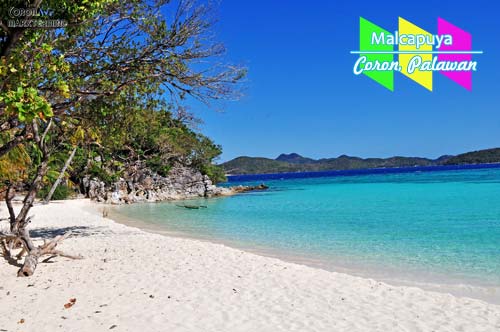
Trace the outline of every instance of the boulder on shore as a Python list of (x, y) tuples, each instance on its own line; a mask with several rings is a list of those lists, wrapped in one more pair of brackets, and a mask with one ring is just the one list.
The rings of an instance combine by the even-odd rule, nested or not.
[(264, 190), (268, 188), (265, 184), (252, 186), (219, 187), (213, 184), (208, 176), (202, 174), (196, 169), (184, 166), (177, 166), (172, 168), (169, 172), (167, 176), (161, 176), (147, 168), (142, 162), (138, 162), (129, 168), (127, 173), (124, 173), (123, 177), (110, 185), (106, 185), (103, 181), (95, 178), (84, 178), (83, 184), (86, 196), (98, 202), (118, 204), (141, 202), (154, 202), (168, 200), (174, 200), (204, 197), (228, 196), (239, 193), (255, 190)]

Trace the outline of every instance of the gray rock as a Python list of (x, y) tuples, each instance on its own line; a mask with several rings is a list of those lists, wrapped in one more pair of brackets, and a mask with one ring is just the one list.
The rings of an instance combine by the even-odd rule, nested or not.
[(154, 202), (167, 200), (186, 199), (200, 197), (226, 196), (246, 191), (266, 188), (260, 187), (249, 187), (241, 186), (230, 188), (215, 186), (207, 175), (203, 175), (196, 169), (184, 166), (179, 166), (173, 167), (165, 177), (158, 175), (145, 166), (143, 162), (137, 162), (127, 168), (127, 172), (124, 172), (123, 177), (110, 186), (106, 186), (104, 182), (94, 178), (84, 178), (83, 183), (87, 196), (93, 200), (113, 204), (119, 204), (141, 202)]

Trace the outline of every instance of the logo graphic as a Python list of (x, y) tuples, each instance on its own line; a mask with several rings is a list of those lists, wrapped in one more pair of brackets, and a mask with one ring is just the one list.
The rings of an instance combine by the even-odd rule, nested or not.
[[(431, 91), (433, 90), (433, 73), (437, 71), (468, 90), (472, 90), (472, 72), (477, 70), (477, 62), (472, 60), (472, 54), (483, 54), (483, 51), (472, 51), (472, 35), (442, 18), (438, 18), (437, 25), (437, 32), (436, 36), (399, 16), (398, 29), (394, 34), (360, 16), (359, 29), (359, 50), (350, 52), (359, 56), (352, 69), (355, 75), (364, 74), (388, 89), (394, 92), (394, 72), (398, 71), (413, 81)], [(399, 50), (394, 50), (395, 46)]]

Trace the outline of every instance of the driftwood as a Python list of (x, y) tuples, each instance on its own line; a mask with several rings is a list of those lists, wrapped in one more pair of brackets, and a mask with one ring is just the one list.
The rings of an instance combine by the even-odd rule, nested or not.
[(31, 221), (32, 217), (28, 217), (28, 213), (34, 203), (38, 191), (42, 183), (43, 177), (47, 174), (50, 154), (45, 140), (52, 124), (52, 119), (47, 123), (42, 122), (45, 126), (44, 131), (40, 134), (37, 120), (33, 119), (30, 127), (33, 133), (34, 140), (41, 152), (42, 156), (34, 177), (28, 191), (25, 196), (20, 210), (16, 216), (12, 203), (14, 195), (14, 184), (7, 182), (6, 184), (7, 188), (5, 196), (5, 201), (9, 213), (10, 233), (6, 234), (0, 233), (1, 248), (6, 259), (13, 262), (12, 250), (17, 249), (22, 249), (16, 256), (17, 260), (21, 259), (23, 255), (26, 255), (23, 265), (18, 272), (18, 276), (32, 276), (38, 264), (38, 259), (45, 255), (58, 256), (62, 256), (70, 258), (81, 258), (76, 256), (68, 255), (56, 249), (57, 245), (70, 235), (70, 232), (57, 237), (39, 246), (35, 246), (27, 229)]
[[(13, 257), (13, 250), (18, 249), (22, 250), (15, 256), (16, 260), (20, 260), (24, 254), (28, 253), (26, 257), (23, 265), (18, 272), (18, 276), (32, 276), (38, 264), (39, 259), (43, 256), (49, 255), (53, 257), (58, 256), (74, 259), (81, 259), (81, 256), (69, 255), (55, 248), (64, 240), (72, 234), (68, 232), (63, 235), (58, 236), (49, 241), (44, 240), (43, 244), (37, 247), (27, 243), (26, 238), (14, 235), (0, 233), (0, 247), (2, 250), (4, 256), (8, 259)], [(33, 247), (30, 249), (30, 245)]]

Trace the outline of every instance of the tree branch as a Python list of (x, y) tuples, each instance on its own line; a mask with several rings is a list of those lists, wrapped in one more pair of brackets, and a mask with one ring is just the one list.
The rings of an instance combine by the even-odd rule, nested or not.
[(11, 228), (15, 221), (16, 217), (12, 204), (13, 194), (11, 197), (11, 194), (12, 184), (9, 183), (5, 196), (5, 201), (8, 209), (10, 222)]

